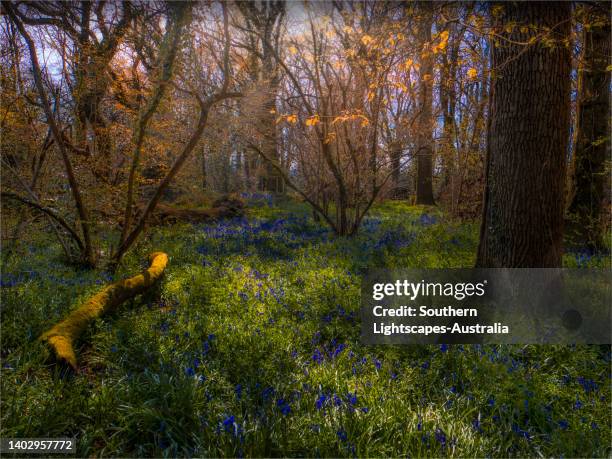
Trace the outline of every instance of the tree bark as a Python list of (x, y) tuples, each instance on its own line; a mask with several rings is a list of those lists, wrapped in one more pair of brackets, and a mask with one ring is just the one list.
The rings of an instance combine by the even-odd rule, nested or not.
[[(522, 3), (502, 3), (492, 7), (495, 36), (491, 56), (493, 76), (490, 103), (485, 198), (477, 263), (477, 267), (561, 267), (563, 229), (565, 162), (568, 144), (570, 103), (570, 79), (571, 57), (569, 41), (571, 21), (571, 3), (526, 2)], [(507, 24), (514, 24), (510, 32)]]
[(391, 180), (393, 187), (392, 195), (393, 199), (402, 199), (405, 195), (404, 191), (401, 186), (401, 163), (402, 147), (401, 143), (396, 141), (390, 145), (391, 175)]
[(433, 74), (433, 55), (431, 49), (431, 28), (433, 20), (433, 4), (429, 2), (421, 2), (421, 29), (420, 33), (421, 39), (424, 44), (421, 56), (419, 102), (419, 128), (417, 147), (417, 175), (416, 204), (435, 205), (433, 193), (433, 151), (432, 147), (433, 137), (432, 102)]
[(583, 41), (584, 51), (582, 68), (579, 68), (579, 83), (577, 107), (576, 140), (570, 180), (570, 186), (574, 195), (570, 196), (567, 220), (568, 236), (573, 244), (584, 246), (594, 251), (602, 249), (604, 245), (605, 217), (602, 204), (606, 196), (608, 179), (605, 166), (610, 147), (608, 123), (610, 112), (609, 98), (610, 74), (607, 70), (611, 50), (610, 41), (611, 27), (607, 9), (605, 5), (590, 7), (583, 25)]

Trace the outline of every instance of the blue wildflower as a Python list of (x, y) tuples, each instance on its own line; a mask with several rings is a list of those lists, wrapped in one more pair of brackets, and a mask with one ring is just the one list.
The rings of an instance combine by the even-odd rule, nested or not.
[(284, 416), (288, 415), (291, 411), (291, 408), (289, 404), (282, 398), (281, 398), (277, 400), (277, 406), (280, 410), (281, 412)]
[(576, 410), (581, 409), (583, 405), (581, 401), (580, 401), (578, 397), (576, 397), (576, 400), (574, 404), (574, 410)]
[(274, 392), (274, 388), (270, 386), (269, 386), (262, 391), (262, 398), (265, 400), (263, 401), (267, 400), (273, 396)]
[(435, 433), (435, 439), (440, 443), (442, 447), (445, 447), (446, 445), (447, 440), (446, 435), (440, 428), (436, 428)]
[(578, 376), (577, 381), (582, 387), (586, 393), (587, 393), (598, 390), (598, 385), (592, 380), (594, 379), (586, 379), (583, 377), (579, 377)]
[(226, 432), (231, 432), (234, 428), (236, 423), (235, 422), (235, 417), (236, 416), (232, 415), (227, 417), (223, 420), (223, 425)]
[(321, 394), (317, 399), (315, 403), (316, 409), (320, 410), (321, 409), (327, 404), (328, 398), (325, 394)]
[(346, 345), (344, 344), (339, 344), (334, 350), (332, 353), (332, 358), (336, 358), (346, 347)]

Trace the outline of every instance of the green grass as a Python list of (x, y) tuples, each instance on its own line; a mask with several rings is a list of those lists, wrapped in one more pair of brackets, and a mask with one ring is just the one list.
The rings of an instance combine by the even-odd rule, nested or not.
[[(375, 208), (357, 237), (338, 240), (324, 227), (314, 223), (303, 205), (288, 202), (277, 208), (265, 204), (249, 210), (248, 219), (209, 226), (178, 225), (151, 230), (114, 277), (100, 271), (81, 271), (63, 265), (58, 246), (42, 238), (3, 263), (2, 320), (1, 437), (77, 436), (79, 456), (502, 456), (608, 457), (610, 453), (610, 350), (599, 346), (363, 346), (359, 341), (360, 274), (368, 267), (471, 267), (474, 262), (479, 226), (450, 221), (440, 213), (391, 201)], [(160, 249), (170, 254), (170, 263), (159, 289), (123, 306), (116, 314), (98, 320), (83, 337), (78, 353), (81, 373), (62, 379), (58, 369), (45, 364), (45, 351), (35, 338), (103, 284), (142, 269), (147, 252)], [(567, 254), (565, 265), (610, 267), (610, 259)]]

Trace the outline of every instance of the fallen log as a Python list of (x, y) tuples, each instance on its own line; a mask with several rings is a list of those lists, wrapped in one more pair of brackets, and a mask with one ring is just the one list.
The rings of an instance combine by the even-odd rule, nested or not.
[(212, 207), (207, 209), (180, 208), (159, 204), (152, 216), (153, 223), (162, 224), (172, 224), (180, 222), (199, 223), (204, 223), (217, 221), (221, 219), (238, 217), (242, 215), (244, 204), (240, 199), (229, 196), (225, 196), (213, 202)]
[(124, 302), (145, 291), (154, 284), (161, 277), (168, 261), (168, 255), (162, 252), (154, 252), (149, 257), (150, 267), (138, 275), (114, 283), (107, 286), (84, 302), (80, 307), (73, 311), (63, 320), (41, 335), (40, 340), (47, 343), (54, 353), (58, 361), (67, 363), (75, 372), (77, 368), (76, 354), (73, 347), (75, 342), (89, 324), (95, 319), (114, 310)]
[(216, 221), (225, 218), (231, 218), (237, 216), (238, 214), (232, 210), (224, 207), (220, 207), (205, 209), (184, 209), (167, 206), (159, 206), (152, 218), (153, 221), (157, 220), (158, 224), (172, 224), (181, 222), (196, 223), (204, 223)]

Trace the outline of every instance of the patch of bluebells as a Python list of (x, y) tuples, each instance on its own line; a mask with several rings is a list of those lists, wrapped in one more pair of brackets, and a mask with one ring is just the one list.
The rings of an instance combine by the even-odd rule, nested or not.
[(512, 426), (512, 431), (517, 435), (528, 440), (531, 440), (531, 437), (528, 431), (521, 428), (520, 427), (517, 423), (513, 423)]
[(573, 253), (576, 264), (578, 268), (583, 268), (588, 267), (592, 260), (595, 255), (590, 249), (584, 248)]
[(374, 249), (379, 250), (383, 248), (392, 249), (401, 249), (411, 244), (415, 239), (415, 234), (406, 232), (402, 227), (394, 229), (386, 230), (374, 244)]
[(103, 272), (99, 273), (99, 278), (95, 279), (88, 277), (86, 273), (72, 277), (66, 276), (57, 276), (53, 274), (47, 274), (36, 271), (22, 271), (18, 273), (0, 273), (0, 288), (11, 288), (27, 282), (36, 280), (48, 282), (54, 285), (69, 286), (82, 286), (92, 284), (102, 285), (112, 281), (113, 277), (109, 272)]
[(317, 398), (315, 402), (315, 406), (317, 410), (320, 410), (324, 408), (328, 404), (329, 398), (326, 394), (320, 394)]
[(255, 207), (261, 207), (266, 205), (271, 208), (274, 204), (274, 199), (272, 193), (254, 192), (240, 192), (240, 197), (246, 200), (249, 205)]
[(202, 244), (195, 249), (199, 253), (219, 256), (224, 254), (254, 250), (259, 251), (260, 255), (278, 259), (286, 256), (286, 251), (299, 248), (313, 242), (328, 242), (334, 239), (329, 229), (312, 223), (306, 216), (290, 216), (273, 220), (265, 220), (257, 219), (249, 220), (244, 217), (238, 217), (221, 221), (213, 225), (205, 225), (199, 226), (206, 237)]
[(586, 393), (595, 392), (597, 392), (599, 388), (597, 384), (598, 383), (595, 383), (593, 379), (588, 379), (581, 376), (576, 379), (577, 381)]
[[(329, 343), (315, 348), (311, 358), (313, 363), (318, 364), (318, 365), (323, 364), (326, 359), (332, 361), (338, 358), (343, 352), (347, 348), (346, 344), (342, 343), (338, 343), (336, 339), (332, 339)], [(315, 345), (318, 340), (313, 339), (313, 343)]]
[(291, 411), (291, 407), (289, 403), (283, 398), (279, 398), (277, 401), (277, 406), (283, 416), (287, 416)]
[(418, 225), (425, 226), (430, 226), (435, 224), (439, 221), (435, 215), (431, 215), (426, 213), (422, 213), (417, 222)]
[(436, 428), (434, 433), (435, 437), (435, 440), (440, 444), (442, 448), (445, 448), (447, 444), (447, 438), (445, 433), (442, 429), (438, 428)]
[(348, 411), (353, 412), (358, 409), (365, 414), (369, 412), (369, 407), (358, 407), (358, 398), (356, 392), (348, 392), (344, 395), (328, 392), (320, 392), (315, 399), (315, 408), (319, 411), (325, 411), (327, 408), (344, 409)]
[[(221, 426), (224, 432), (230, 434), (235, 437), (239, 437), (241, 432), (241, 428), (239, 423), (236, 420), (234, 415), (227, 415), (221, 422)], [(218, 427), (217, 431), (219, 434), (222, 430)]]

